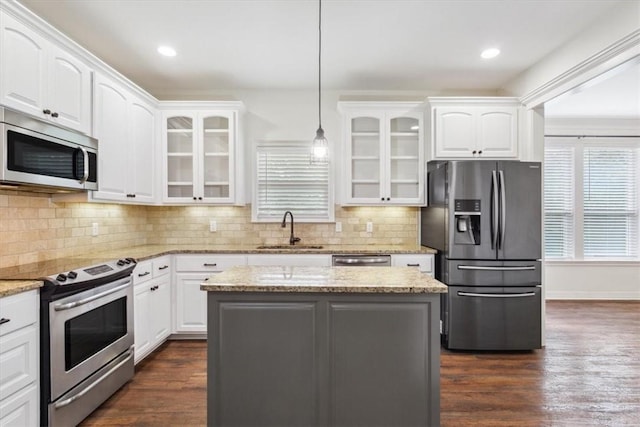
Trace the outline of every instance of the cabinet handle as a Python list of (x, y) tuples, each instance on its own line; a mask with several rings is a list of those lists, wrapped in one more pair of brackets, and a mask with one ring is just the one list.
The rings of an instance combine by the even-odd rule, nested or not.
[(150, 273), (148, 270), (147, 272), (141, 273), (138, 274), (138, 277), (143, 277), (150, 274)]
[(217, 263), (204, 263), (203, 266), (208, 267), (216, 267), (217, 265)]
[(6, 318), (1, 318), (0, 321), (0, 325), (10, 322), (10, 319)]
[(415, 264), (408, 263), (407, 266), (410, 267), (418, 267), (421, 265), (417, 263)]
[(51, 115), (52, 117), (56, 118), (60, 115), (56, 112), (53, 112)]
[(159, 267), (159, 270), (163, 270), (168, 268), (169, 266), (167, 265), (163, 265), (165, 266)]
[(51, 113), (52, 112), (48, 109), (44, 109), (43, 112), (45, 115), (50, 115)]

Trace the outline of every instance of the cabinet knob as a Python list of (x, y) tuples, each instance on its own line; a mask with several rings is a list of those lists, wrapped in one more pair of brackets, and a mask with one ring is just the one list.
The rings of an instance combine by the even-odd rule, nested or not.
[(193, 200), (197, 200), (197, 199), (194, 195)]
[(198, 200), (203, 200), (203, 197), (198, 197)]
[(384, 201), (386, 199), (383, 197), (381, 197), (381, 201)]
[(56, 112), (52, 112), (54, 113), (51, 113), (51, 116), (55, 118), (56, 118), (60, 115)]
[(476, 150), (473, 150), (472, 153), (473, 154), (475, 155), (477, 152)]
[(480, 150), (479, 149), (478, 154), (482, 154), (482, 150)]
[(45, 115), (50, 115), (51, 113), (52, 112), (48, 109), (44, 109), (43, 112)]
[(386, 200), (389, 201), (390, 201), (390, 197), (387, 197)]

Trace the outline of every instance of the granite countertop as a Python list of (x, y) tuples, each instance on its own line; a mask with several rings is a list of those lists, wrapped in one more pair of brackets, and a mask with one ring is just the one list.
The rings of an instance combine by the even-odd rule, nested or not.
[(41, 288), (44, 282), (36, 280), (0, 280), (0, 297), (10, 296), (15, 294)]
[(75, 257), (69, 257), (13, 266), (0, 269), (0, 297), (42, 287), (42, 281), (36, 280), (44, 277), (127, 257), (131, 257), (139, 261), (143, 261), (164, 255), (209, 253), (222, 254), (398, 254), (402, 253), (415, 254), (435, 254), (435, 250), (417, 245), (324, 245), (320, 248), (301, 248), (300, 245), (282, 249), (258, 249), (256, 245), (144, 245), (90, 253)]
[(323, 267), (289, 266), (236, 266), (217, 274), (213, 275), (201, 284), (201, 290), (205, 291), (226, 292), (297, 292), (346, 293), (447, 293), (447, 288), (444, 284), (412, 267)]

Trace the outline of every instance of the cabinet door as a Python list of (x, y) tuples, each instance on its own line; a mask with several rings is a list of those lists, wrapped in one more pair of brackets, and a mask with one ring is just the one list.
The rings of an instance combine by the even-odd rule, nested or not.
[(423, 192), (423, 153), (421, 133), (422, 121), (418, 116), (390, 116), (388, 123), (388, 135), (386, 172), (387, 177), (386, 182), (385, 201), (391, 204), (410, 204), (420, 203), (424, 200)]
[(130, 164), (128, 170), (132, 177), (130, 181), (127, 197), (132, 199), (137, 202), (142, 202), (153, 203), (155, 200), (155, 162), (156, 158), (155, 143), (155, 120), (156, 114), (154, 108), (150, 106), (138, 99), (132, 99), (130, 106), (130, 111), (129, 118), (131, 122), (130, 132), (131, 138), (129, 144), (129, 149), (130, 155), (129, 160)]
[(434, 110), (434, 116), (433, 125), (435, 130), (434, 137), (435, 157), (443, 157), (447, 158), (456, 157), (473, 157), (476, 151), (476, 117), (474, 107), (436, 107)]
[(98, 192), (94, 192), (94, 197), (113, 200), (126, 200), (128, 170), (123, 170), (123, 164), (127, 165), (127, 160), (131, 155), (127, 142), (128, 134), (128, 103), (126, 91), (115, 83), (100, 75), (96, 75), (95, 86), (95, 124), (94, 135), (99, 140)]
[(199, 114), (199, 128), (201, 132), (199, 138), (201, 144), (199, 166), (200, 172), (199, 176), (200, 184), (199, 197), (208, 202), (224, 203), (233, 202), (234, 160), (234, 120), (233, 113), (225, 112), (209, 112)]
[(9, 426), (34, 427), (39, 425), (39, 400), (38, 387), (35, 383), (21, 390), (4, 400), (0, 401), (0, 426)]
[(135, 363), (139, 362), (151, 349), (151, 337), (149, 332), (150, 328), (151, 292), (151, 285), (147, 282), (135, 287), (134, 292), (134, 327)]
[(171, 333), (171, 323), (170, 276), (165, 276), (164, 278), (154, 281), (152, 288), (152, 302), (150, 320), (149, 324), (150, 328), (150, 336), (153, 348), (165, 340)]
[(200, 290), (200, 286), (205, 280), (209, 274), (205, 273), (187, 273), (176, 275), (176, 332), (199, 333), (206, 332), (206, 292)]
[(1, 39), (2, 61), (0, 61), (0, 100), (2, 104), (31, 114), (38, 117), (43, 117), (44, 104), (46, 95), (45, 82), (47, 70), (47, 53), (46, 49), (48, 45), (44, 38), (6, 13), (0, 11), (1, 25)]
[(481, 156), (486, 157), (517, 157), (518, 128), (518, 107), (478, 107), (477, 115), (478, 119), (478, 134), (477, 147)]
[(48, 79), (48, 95), (46, 103), (46, 107), (51, 110), (51, 120), (61, 125), (75, 129), (86, 134), (90, 133), (91, 70), (82, 62), (62, 49), (52, 45), (49, 64)]
[(380, 204), (383, 196), (383, 167), (382, 158), (384, 154), (383, 144), (384, 140), (383, 131), (383, 124), (384, 116), (379, 112), (366, 112), (361, 114), (348, 116), (347, 121), (346, 153), (345, 158), (348, 163), (345, 166), (347, 187), (345, 191), (346, 202), (354, 204)]
[(179, 113), (174, 114), (168, 113), (163, 116), (164, 143), (166, 159), (165, 164), (166, 169), (165, 178), (165, 201), (170, 202), (187, 203), (195, 201), (197, 197), (195, 189), (196, 184), (194, 180), (196, 175), (195, 164), (195, 117), (189, 114)]

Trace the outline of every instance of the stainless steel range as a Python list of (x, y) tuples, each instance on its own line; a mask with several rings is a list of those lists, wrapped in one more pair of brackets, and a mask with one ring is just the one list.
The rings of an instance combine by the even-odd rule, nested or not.
[(136, 263), (131, 257), (70, 271), (46, 277), (41, 293), (40, 319), (41, 323), (41, 425), (61, 426), (76, 425), (130, 379), (134, 373), (134, 362), (133, 291), (131, 275)]

